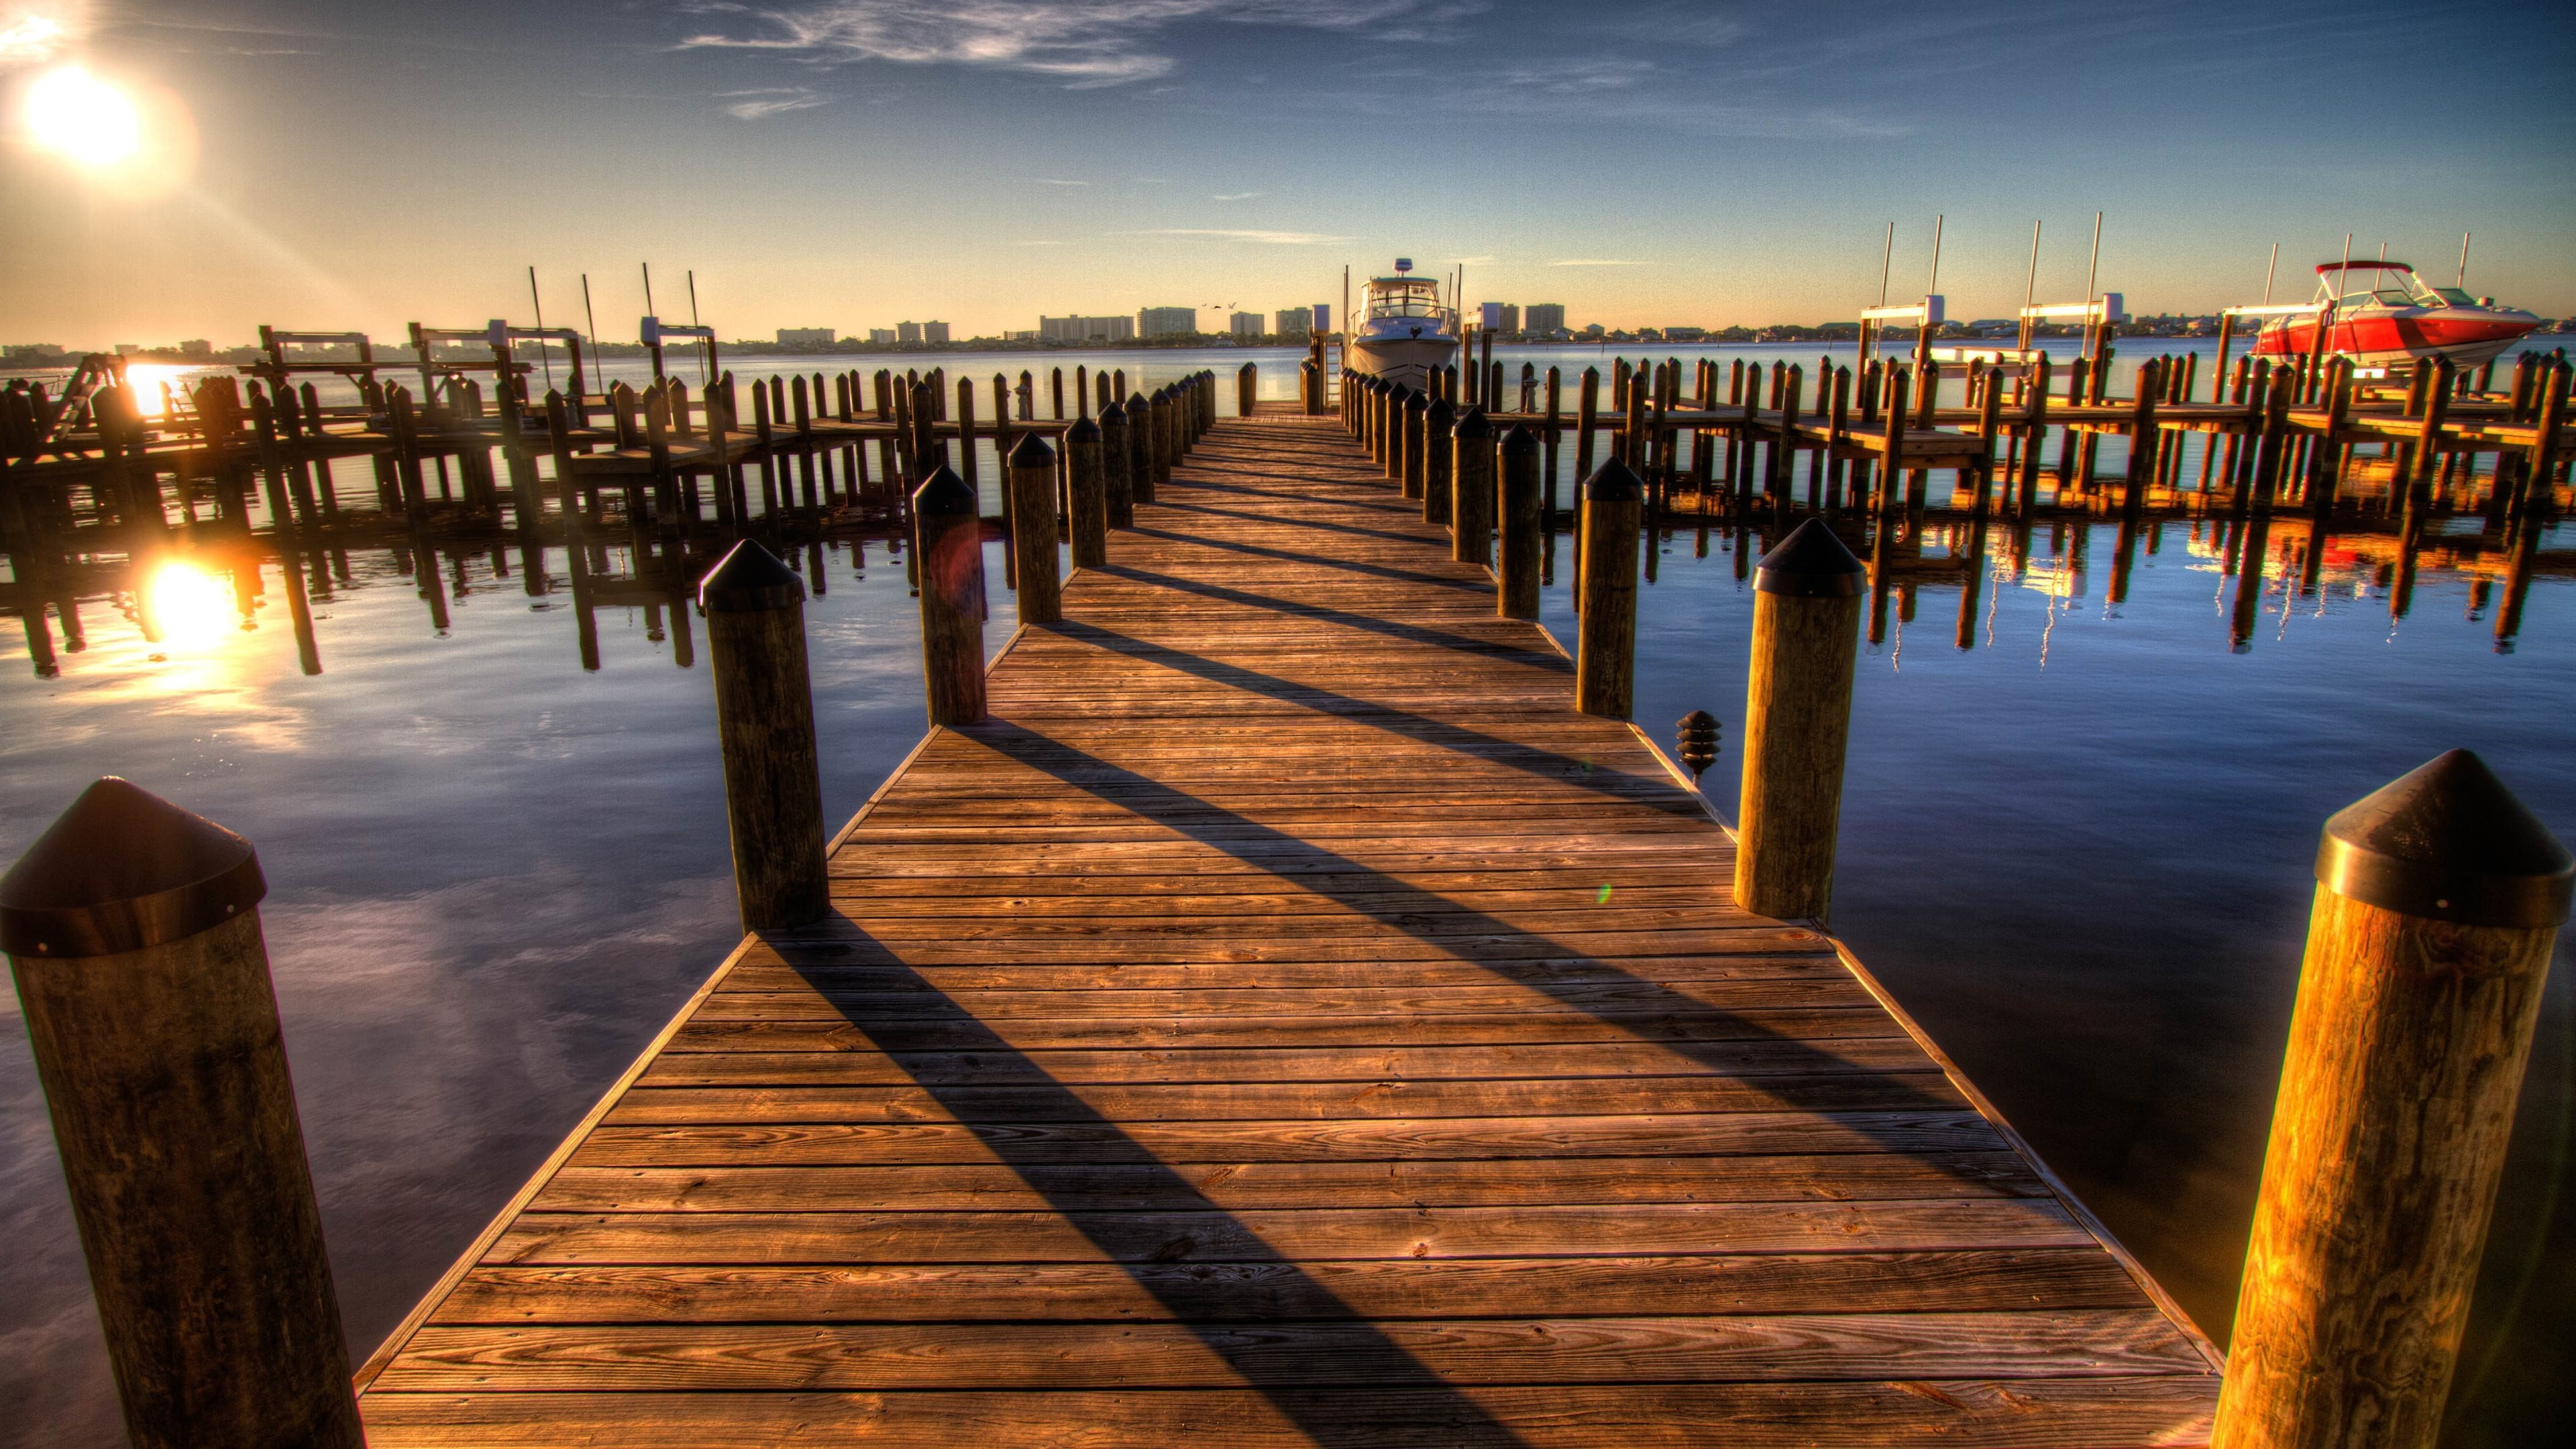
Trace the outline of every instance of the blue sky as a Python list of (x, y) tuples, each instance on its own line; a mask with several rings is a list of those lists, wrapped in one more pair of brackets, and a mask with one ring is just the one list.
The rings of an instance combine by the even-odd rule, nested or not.
[[(1844, 318), (1876, 297), (1885, 226), (1897, 223), (1894, 292), (1924, 289), (1936, 213), (1945, 218), (1939, 283), (1957, 317), (2017, 306), (2038, 219), (2042, 300), (2082, 295), (2093, 212), (2106, 212), (2101, 281), (2147, 312), (2252, 300), (2276, 240), (2289, 293), (2351, 233), (2448, 281), (2464, 230), (2476, 232), (2470, 286), (2553, 316), (2576, 309), (2576, 5), (1890, 4), (1568, 6), (1456, 0), (824, 0), (361, 6), (246, 0), (178, 4), (0, 0), (0, 62), (11, 126), (0, 156), (0, 340), (243, 340), (258, 323), (380, 330), (526, 316), (525, 266), (538, 266), (551, 310), (569, 313), (589, 272), (603, 335), (627, 336), (642, 305), (637, 263), (673, 285), (693, 268), (708, 316), (730, 335), (940, 317), (970, 334), (1033, 326), (1039, 313), (1338, 302), (1342, 267), (1466, 264), (1468, 300), (1562, 301), (1578, 323), (1715, 325)], [(152, 188), (110, 183), (26, 144), (19, 98), (35, 77), (78, 63), (194, 125), (194, 160)], [(31, 19), (54, 27), (46, 44), (10, 46)]]

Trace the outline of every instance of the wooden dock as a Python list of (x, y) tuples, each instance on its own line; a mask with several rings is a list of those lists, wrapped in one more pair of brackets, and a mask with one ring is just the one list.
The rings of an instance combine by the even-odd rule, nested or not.
[(1731, 904), (1731, 840), (1664, 757), (1626, 724), (1574, 712), (1570, 662), (1537, 625), (1499, 618), (1485, 570), (1462, 563), (1331, 419), (1265, 415), (1221, 423), (1065, 596), (1065, 624), (1021, 631), (990, 672), (991, 719), (929, 736), (833, 845), (834, 919), (741, 946), (358, 1376), (372, 1445), (1363, 1445), (2178, 1445), (2204, 1442), (2218, 1389), (2217, 1355), (1865, 973), (1826, 936)]

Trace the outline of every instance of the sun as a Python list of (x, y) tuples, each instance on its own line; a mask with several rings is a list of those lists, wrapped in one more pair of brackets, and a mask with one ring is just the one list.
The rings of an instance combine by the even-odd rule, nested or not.
[(65, 66), (39, 77), (27, 91), (25, 116), (31, 138), (39, 148), (52, 151), (86, 167), (109, 168), (128, 161), (144, 148), (142, 111), (125, 91), (78, 66)]

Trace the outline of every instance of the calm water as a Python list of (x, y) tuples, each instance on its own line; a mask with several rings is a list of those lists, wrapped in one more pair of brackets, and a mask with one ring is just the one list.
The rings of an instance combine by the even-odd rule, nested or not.
[[(2125, 601), (2106, 602), (2117, 529), (1993, 530), (1974, 569), (1935, 544), (1861, 665), (1835, 923), (1861, 956), (2208, 1330), (2224, 1335), (2293, 991), (2317, 827), (2331, 811), (2451, 745), (2475, 747), (2562, 836), (2576, 836), (2576, 552), (2563, 529), (2545, 538), (2516, 645), (2496, 649), (2501, 563), (2473, 550), (2429, 550), (2405, 618), (2391, 619), (2385, 539), (2345, 537), (2302, 593), (2296, 527), (2270, 535), (2249, 631), (2238, 627), (2241, 574), (2213, 524), (2177, 520), (2136, 541)], [(643, 605), (600, 610), (599, 669), (583, 670), (560, 550), (539, 560), (552, 590), (532, 597), (519, 550), (442, 555), (450, 620), (442, 632), (392, 554), (359, 551), (313, 607), (322, 674), (301, 673), (277, 568), (178, 572), (160, 581), (159, 640), (143, 638), (123, 579), (102, 572), (81, 609), (87, 646), (37, 679), (14, 620), (0, 634), (0, 859), (12, 857), (91, 776), (120, 772), (253, 838), (272, 886), (263, 914), (353, 1350), (369, 1351), (735, 940), (702, 622)], [(2576, 1219), (2561, 1190), (2576, 1084), (2576, 987), (2554, 973), (2454, 1405), (2453, 1444), (2521, 1444), (2576, 1414), (2562, 1368), (2576, 1353)], [(14, 1020), (0, 1046), (0, 1442), (114, 1443), (117, 1418), (39, 1092)], [(845, 541), (822, 550), (808, 617), (829, 818), (843, 820), (922, 733), (916, 616), (898, 555)], [(1659, 741), (1693, 707), (1725, 720), (1728, 746), (1706, 787), (1731, 815), (1750, 602), (1728, 533), (1665, 538), (1641, 606), (1638, 717)], [(1147, 388), (1200, 365), (1230, 376), (1242, 352), (1097, 357)], [(1264, 396), (1291, 393), (1295, 353), (1262, 352)], [(943, 359), (954, 377), (1036, 364), (1017, 356)], [(1604, 355), (1558, 348), (1526, 355), (1576, 373)], [(1012, 626), (994, 555), (993, 647)], [(1573, 639), (1562, 583), (1548, 591), (1548, 624)], [(342, 474), (345, 499), (373, 501), (363, 468)]]

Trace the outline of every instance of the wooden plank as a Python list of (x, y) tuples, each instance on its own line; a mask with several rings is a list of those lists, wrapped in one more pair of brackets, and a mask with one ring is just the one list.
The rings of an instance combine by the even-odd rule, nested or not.
[(2200, 1364), (2152, 1309), (2021, 1312), (1439, 1320), (1273, 1323), (1253, 1325), (1138, 1323), (1108, 1334), (1086, 1324), (549, 1326), (545, 1328), (434, 1327), (423, 1331), (404, 1360), (379, 1380), (387, 1392), (483, 1392), (970, 1389), (1233, 1388), (1245, 1379), (1307, 1386), (1366, 1385), (1427, 1372), (1450, 1384), (1749, 1382), (2125, 1375), (2190, 1371)]
[(553, 1394), (536, 1404), (517, 1394), (382, 1394), (362, 1401), (372, 1449), (420, 1446), (620, 1446), (624, 1449), (739, 1449), (743, 1445), (838, 1445), (860, 1440), (874, 1449), (950, 1449), (969, 1444), (1046, 1444), (1052, 1449), (1130, 1449), (1140, 1443), (1221, 1443), (1232, 1449), (1371, 1449), (1407, 1445), (1544, 1449), (1615, 1445), (1630, 1449), (1873, 1449), (1917, 1443), (1973, 1444), (1992, 1449), (2160, 1449), (2206, 1443), (2214, 1396), (2206, 1377), (2091, 1377), (1730, 1385), (1509, 1386), (1446, 1388), (1015, 1392)]
[(818, 1267), (620, 1265), (567, 1267), (477, 1266), (439, 1306), (442, 1324), (700, 1322), (1171, 1321), (1190, 1292), (1218, 1296), (1238, 1321), (1306, 1317), (1317, 1289), (1370, 1319), (1497, 1317), (1541, 1300), (1576, 1304), (1603, 1315), (1827, 1313), (1865, 1302), (1880, 1312), (2135, 1308), (2147, 1303), (2134, 1281), (2101, 1254), (2081, 1248), (1901, 1254), (1785, 1254), (1199, 1264), (853, 1264)]
[(1571, 1156), (1537, 1162), (1390, 1162), (1170, 1164), (900, 1167), (879, 1165), (793, 1168), (714, 1166), (654, 1169), (567, 1167), (556, 1174), (530, 1206), (533, 1210), (572, 1213), (722, 1211), (1166, 1211), (1212, 1204), (1222, 1208), (1569, 1205), (1630, 1202), (1809, 1201), (2046, 1195), (2045, 1186), (2010, 1152), (1939, 1157), (1877, 1153), (1823, 1157), (1649, 1158)]

